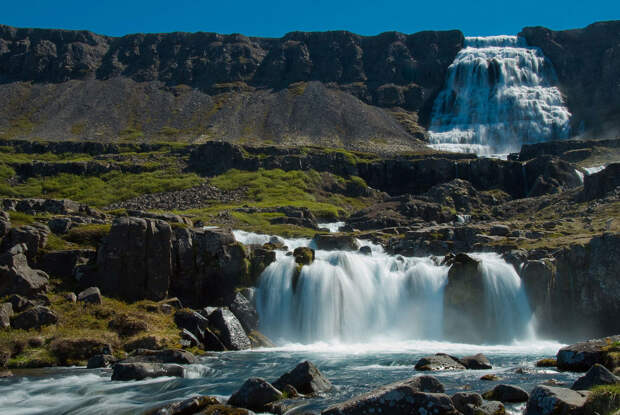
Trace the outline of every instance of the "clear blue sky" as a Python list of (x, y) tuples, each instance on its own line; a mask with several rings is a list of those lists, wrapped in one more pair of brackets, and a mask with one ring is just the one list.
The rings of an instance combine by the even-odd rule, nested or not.
[(1, 5), (0, 24), (23, 27), (83, 29), (114, 36), (140, 32), (202, 31), (224, 33), (241, 33), (253, 36), (279, 37), (288, 32), (297, 30), (304, 31), (346, 30), (365, 35), (370, 35), (393, 30), (408, 33), (426, 30), (460, 29), (467, 35), (517, 34), (523, 26), (541, 25), (554, 29), (580, 28), (596, 21), (620, 19), (620, 1), (527, 0), (515, 1), (489, 0), (425, 0), (421, 1), (315, 0), (298, 1), (262, 0), (247, 1), (219, 0), (215, 1), (195, 0), (140, 1), (124, 0), (75, 1), (50, 0), (6, 1)]

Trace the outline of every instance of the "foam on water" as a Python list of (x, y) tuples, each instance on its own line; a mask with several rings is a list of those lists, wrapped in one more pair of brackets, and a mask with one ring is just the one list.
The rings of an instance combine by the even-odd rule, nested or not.
[(552, 66), (539, 49), (527, 45), (524, 39), (516, 36), (493, 36), (489, 37), (467, 37), (463, 48), (450, 66), (445, 88), (438, 96), (434, 103), (430, 128), (430, 141), (432, 147), (442, 150), (460, 152), (472, 152), (488, 156), (518, 151), (522, 144), (539, 142), (568, 137), (570, 132), (570, 114), (557, 87), (557, 79)]

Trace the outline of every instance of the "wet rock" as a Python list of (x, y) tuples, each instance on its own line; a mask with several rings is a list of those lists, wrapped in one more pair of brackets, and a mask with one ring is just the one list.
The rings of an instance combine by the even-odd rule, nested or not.
[(262, 333), (256, 330), (254, 330), (250, 332), (249, 331), (248, 336), (251, 342), (252, 348), (269, 347), (275, 347), (274, 343), (267, 337)]
[(165, 406), (147, 411), (144, 415), (186, 415), (195, 414), (210, 406), (219, 405), (219, 401), (215, 397), (209, 396), (195, 396), (181, 401), (166, 405)]
[(98, 354), (88, 359), (87, 366), (88, 369), (104, 368), (108, 368), (115, 364), (117, 360), (113, 355)]
[(326, 250), (330, 251), (335, 250), (352, 251), (356, 251), (360, 248), (359, 244), (354, 236), (343, 234), (316, 234), (313, 239), (313, 243), (315, 244), (317, 249), (322, 250)]
[(212, 329), (207, 328), (204, 332), (203, 346), (205, 350), (210, 351), (223, 351), (227, 350), (227, 348), (218, 335), (211, 330)]
[(293, 255), (297, 264), (304, 265), (310, 265), (314, 261), (315, 257), (315, 252), (313, 249), (306, 247), (298, 247), (293, 251)]
[(545, 358), (547, 359), (542, 359), (536, 362), (536, 367), (557, 367), (557, 360), (552, 358)]
[(13, 315), (13, 307), (11, 303), (3, 303), (1, 304), (0, 305), (0, 328), (10, 328), (11, 324), (11, 318)]
[(539, 385), (532, 391), (525, 410), (524, 415), (565, 415), (580, 414), (583, 407), (587, 400), (588, 393), (583, 391), (576, 391), (566, 388)]
[(247, 334), (248, 333), (258, 328), (259, 320), (258, 312), (249, 300), (239, 292), (237, 292), (230, 303), (229, 308), (242, 325)]
[(370, 246), (364, 246), (360, 247), (358, 252), (361, 254), (369, 256), (372, 256), (372, 250)]
[(504, 415), (506, 411), (504, 406), (501, 402), (497, 401), (484, 401), (480, 406), (473, 409), (473, 413), (476, 415)]
[(198, 362), (198, 360), (195, 355), (187, 351), (176, 349), (154, 350), (142, 349), (138, 349), (129, 357), (123, 360), (119, 363), (166, 363), (189, 364), (194, 364)]
[(477, 407), (483, 404), (483, 399), (481, 395), (477, 393), (473, 392), (458, 392), (451, 397), (452, 402), (455, 408), (459, 411), (465, 415), (473, 415), (473, 407)]
[(582, 372), (589, 370), (596, 363), (606, 365), (608, 353), (606, 349), (611, 343), (620, 341), (620, 335), (603, 338), (591, 340), (567, 346), (559, 350), (556, 356), (558, 369)]
[(495, 374), (486, 374), (481, 377), (480, 380), (487, 381), (498, 381), (502, 379), (503, 378), (501, 378)]
[(28, 260), (25, 254), (27, 248), (23, 243), (12, 248), (0, 256), (0, 296), (15, 294), (22, 295), (28, 297), (46, 291), (49, 279), (46, 273), (42, 271), (32, 269), (28, 264)]
[(267, 267), (272, 263), (276, 261), (276, 254), (273, 250), (269, 249), (256, 247), (252, 247), (250, 255), (251, 281), (254, 282), (258, 280), (258, 278)]
[(28, 330), (34, 328), (39, 328), (43, 326), (55, 324), (57, 323), (58, 319), (55, 313), (47, 307), (41, 306), (36, 306), (11, 318), (11, 326), (16, 329)]
[(418, 360), (415, 366), (415, 369), (421, 371), (429, 371), (452, 370), (463, 370), (467, 368), (457, 360), (451, 356), (444, 354), (440, 353), (433, 355), (424, 357)]
[(89, 287), (77, 295), (77, 300), (81, 302), (93, 304), (102, 304), (102, 298), (101, 293), (98, 287)]
[(184, 377), (184, 370), (182, 366), (174, 364), (142, 363), (116, 363), (113, 367), (112, 381), (142, 380), (148, 378), (152, 378), (168, 376), (175, 377)]
[(193, 347), (197, 347), (202, 345), (202, 342), (193, 334), (186, 329), (182, 329), (180, 336), (181, 336), (181, 346), (185, 348)]
[(298, 391), (303, 394), (311, 394), (326, 391), (332, 388), (332, 384), (319, 370), (314, 364), (308, 361), (306, 361), (299, 364), (292, 370), (284, 374), (273, 383), (275, 387), (281, 390), (285, 388), (287, 385), (291, 385)]
[(594, 364), (585, 375), (576, 380), (570, 388), (574, 390), (589, 390), (595, 386), (604, 385), (612, 385), (620, 382), (620, 379), (611, 372), (604, 366), (599, 364)]
[(527, 402), (529, 396), (527, 392), (521, 388), (511, 385), (507, 385), (501, 384), (494, 387), (494, 389), (483, 394), (483, 397), (487, 400), (506, 402), (510, 403)]
[(254, 410), (259, 412), (263, 412), (267, 410), (266, 405), (282, 398), (282, 393), (277, 389), (266, 381), (260, 378), (250, 378), (242, 385), (240, 389), (231, 396), (227, 403), (230, 405)]
[(419, 390), (417, 381), (413, 378), (406, 381), (391, 384), (362, 395), (357, 396), (345, 402), (329, 407), (321, 415), (358, 415), (376, 413), (383, 413), (393, 415), (406, 415), (413, 414), (423, 415), (430, 412), (436, 415), (455, 415), (459, 413), (452, 403), (450, 397), (442, 393), (429, 393)]
[(227, 349), (232, 350), (243, 350), (251, 348), (251, 343), (238, 319), (235, 316), (228, 308), (221, 307), (209, 315), (209, 322), (218, 332), (218, 337)]
[(492, 365), (488, 359), (484, 354), (480, 353), (472, 356), (466, 356), (459, 359), (460, 363), (464, 365), (468, 369), (477, 370), (492, 369)]

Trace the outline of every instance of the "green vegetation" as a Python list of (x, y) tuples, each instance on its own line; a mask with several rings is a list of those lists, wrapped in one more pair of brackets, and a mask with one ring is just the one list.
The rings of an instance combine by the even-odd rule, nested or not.
[(108, 224), (96, 225), (89, 225), (81, 226), (70, 229), (64, 239), (82, 247), (86, 247), (97, 248), (101, 242), (102, 239), (109, 234), (111, 226)]
[(592, 389), (587, 401), (586, 406), (587, 410), (586, 413), (597, 413), (601, 415), (612, 415), (617, 414), (620, 407), (620, 384), (611, 385), (597, 386)]

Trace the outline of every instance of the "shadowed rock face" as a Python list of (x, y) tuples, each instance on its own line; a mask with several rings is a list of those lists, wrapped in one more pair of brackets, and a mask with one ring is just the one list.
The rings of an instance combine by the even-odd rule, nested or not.
[(617, 81), (620, 77), (620, 21), (597, 22), (582, 29), (559, 31), (554, 31), (541, 27), (526, 27), (521, 33), (530, 45), (539, 47), (552, 63), (557, 73), (561, 91), (565, 94), (568, 106), (572, 114), (573, 133), (578, 133), (583, 129), (587, 135), (614, 137), (620, 129), (620, 85)]
[[(464, 37), (460, 31), (424, 32), (409, 35), (393, 32), (367, 38), (349, 32), (291, 33), (279, 39), (252, 38), (241, 35), (222, 35), (211, 33), (138, 34), (115, 38), (84, 32), (56, 30), (20, 29), (0, 25), (0, 135), (60, 139), (84, 137), (114, 138), (132, 133), (146, 139), (216, 137), (231, 141), (261, 139), (284, 143), (295, 138), (290, 144), (312, 144), (345, 146), (377, 139), (396, 140), (396, 144), (410, 148), (426, 135), (420, 125), (427, 124), (433, 100), (441, 88), (449, 65), (463, 45)], [(396, 118), (376, 107), (403, 108)]]

